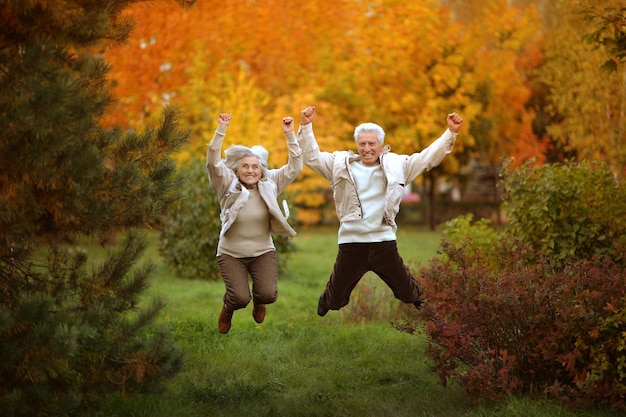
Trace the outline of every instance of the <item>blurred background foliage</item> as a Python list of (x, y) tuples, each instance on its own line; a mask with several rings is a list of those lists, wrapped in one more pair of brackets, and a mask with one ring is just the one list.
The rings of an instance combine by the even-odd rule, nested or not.
[[(352, 130), (359, 122), (374, 121), (384, 126), (393, 151), (404, 153), (418, 152), (443, 132), (447, 112), (460, 112), (467, 121), (452, 153), (433, 176), (416, 180), (416, 190), (433, 204), (435, 197), (461, 202), (490, 201), (498, 197), (497, 176), (504, 158), (513, 158), (512, 169), (531, 159), (537, 164), (569, 160), (600, 160), (612, 166), (617, 177), (625, 174), (624, 119), (626, 112), (626, 73), (624, 67), (624, 8), (620, 0), (581, 1), (577, 0), (492, 0), (477, 2), (459, 0), (383, 1), (323, 0), (302, 4), (284, 0), (268, 2), (241, 0), (223, 2), (204, 0), (187, 10), (166, 2), (140, 2), (127, 10), (138, 23), (125, 46), (104, 52), (113, 69), (110, 76), (117, 99), (104, 123), (139, 128), (159, 114), (162, 105), (175, 103), (182, 108), (183, 124), (192, 130), (191, 142), (177, 156), (180, 164), (200, 162), (221, 111), (235, 115), (224, 146), (236, 143), (251, 145), (261, 143), (270, 150), (270, 163), (281, 165), (288, 159), (279, 124), (282, 117), (290, 114), (299, 120), (299, 111), (309, 104), (318, 107), (315, 129), (322, 150), (353, 148)], [(307, 169), (291, 189), (297, 192), (298, 221), (306, 226), (332, 221), (325, 181)]]

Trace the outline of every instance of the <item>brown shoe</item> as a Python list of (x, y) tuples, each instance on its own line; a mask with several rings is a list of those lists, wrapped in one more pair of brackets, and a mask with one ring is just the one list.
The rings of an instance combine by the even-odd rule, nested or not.
[(258, 323), (263, 323), (266, 313), (266, 306), (263, 304), (258, 304), (254, 303), (253, 312), (253, 316), (254, 320)]
[(219, 318), (218, 325), (220, 333), (225, 334), (229, 331), (231, 327), (231, 323), (233, 312), (228, 311), (225, 305), (223, 305)]

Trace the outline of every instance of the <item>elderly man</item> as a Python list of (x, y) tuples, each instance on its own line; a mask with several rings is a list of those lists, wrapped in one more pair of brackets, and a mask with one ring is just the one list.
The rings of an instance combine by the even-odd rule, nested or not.
[(448, 127), (442, 135), (429, 146), (420, 152), (409, 155), (402, 155), (390, 152), (390, 145), (384, 145), (385, 132), (378, 124), (364, 123), (356, 127), (354, 133), (358, 154), (348, 151), (321, 152), (313, 134), (312, 121), (315, 115), (315, 109), (312, 105), (301, 111), (301, 125), (297, 136), (303, 152), (303, 163), (327, 179), (332, 186), (336, 212), (340, 223), (338, 235), (338, 252), (332, 273), (324, 291), (319, 298), (317, 313), (322, 317), (330, 310), (338, 310), (347, 305), (352, 291), (366, 272), (373, 271), (388, 285), (397, 299), (420, 308), (422, 292), (416, 279), (399, 254), (396, 242), (397, 226), (395, 220), (402, 198), (405, 185), (410, 184), (416, 177), (438, 165), (450, 151), (464, 120), (456, 113), (447, 114)]

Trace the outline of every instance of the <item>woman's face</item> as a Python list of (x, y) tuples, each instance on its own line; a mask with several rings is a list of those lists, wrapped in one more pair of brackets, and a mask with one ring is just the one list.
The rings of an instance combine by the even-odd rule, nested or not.
[(236, 173), (238, 178), (245, 186), (252, 187), (258, 183), (261, 178), (262, 172), (261, 165), (258, 157), (252, 156), (248, 156), (242, 158), (239, 166)]

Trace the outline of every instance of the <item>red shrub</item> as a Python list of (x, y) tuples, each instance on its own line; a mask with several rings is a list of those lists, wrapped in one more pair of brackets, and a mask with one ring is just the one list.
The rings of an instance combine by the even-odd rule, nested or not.
[(446, 258), (435, 260), (421, 271), (426, 303), (421, 311), (430, 340), (428, 354), (443, 382), (450, 378), (456, 380), (468, 394), (477, 399), (496, 399), (514, 394), (532, 394), (548, 392), (570, 405), (579, 406), (606, 403), (615, 408), (624, 408), (626, 392), (626, 273), (623, 266), (610, 259), (625, 259), (626, 250), (618, 247), (611, 256), (578, 263), (569, 262), (565, 268), (554, 270), (546, 257), (541, 257), (533, 264), (527, 263), (529, 249), (519, 242), (500, 242), (486, 258), (468, 245), (441, 244)]

